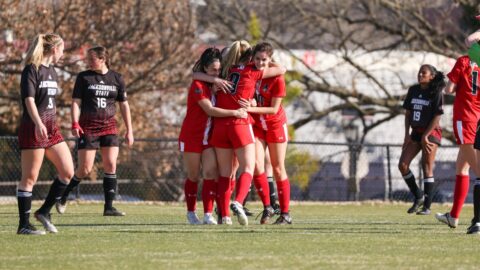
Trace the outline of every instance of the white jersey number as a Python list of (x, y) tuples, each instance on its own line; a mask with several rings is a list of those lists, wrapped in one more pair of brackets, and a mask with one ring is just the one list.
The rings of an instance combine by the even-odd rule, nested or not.
[(420, 121), (421, 115), (421, 111), (414, 111), (413, 118), (414, 121)]
[(106, 108), (107, 103), (106, 102), (106, 98), (97, 98), (97, 107), (100, 108)]

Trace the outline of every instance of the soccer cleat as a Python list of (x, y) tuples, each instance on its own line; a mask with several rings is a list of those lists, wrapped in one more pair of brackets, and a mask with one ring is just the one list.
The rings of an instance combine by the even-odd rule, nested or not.
[(415, 214), (420, 215), (429, 215), (431, 214), (431, 210), (427, 208), (423, 207), (423, 208)]
[(34, 213), (35, 218), (41, 223), (47, 232), (53, 233), (57, 233), (58, 231), (57, 229), (51, 221), (51, 217), (50, 213), (46, 214), (41, 213), (37, 211), (37, 212)]
[(261, 212), (262, 216), (260, 220), (260, 224), (267, 224), (271, 217), (275, 215), (274, 209), (270, 206), (266, 206), (268, 207), (265, 207), (262, 213)]
[(66, 201), (58, 200), (55, 205), (56, 211), (60, 214), (64, 214), (66, 209), (67, 203)]
[(407, 213), (412, 214), (412, 213), (416, 213), (418, 210), (423, 204), (423, 199), (421, 198), (419, 199), (415, 199), (412, 206), (407, 210)]
[(480, 234), (480, 223), (473, 223), (473, 221), (471, 225), (467, 230), (467, 234)]
[(289, 214), (290, 213), (282, 213), (273, 224), (277, 225), (281, 225), (292, 224), (292, 219)]
[(44, 231), (38, 230), (36, 227), (30, 224), (26, 225), (28, 226), (20, 227), (20, 225), (17, 231), (17, 234), (26, 235), (44, 235), (47, 233)]
[(221, 224), (226, 225), (232, 225), (232, 221), (230, 217), (226, 216), (227, 217), (223, 217), (221, 220)]
[(105, 209), (104, 208), (103, 216), (124, 216), (127, 214), (124, 212), (118, 211), (116, 208), (112, 207), (113, 208)]
[(203, 220), (203, 224), (208, 225), (217, 225), (217, 222), (213, 216), (212, 213), (205, 213), (204, 216)]
[(453, 218), (448, 212), (444, 214), (440, 213), (437, 213), (435, 216), (436, 219), (441, 222), (446, 224), (451, 228), (456, 228), (458, 225), (458, 218)]
[(187, 214), (187, 220), (190, 225), (198, 225), (202, 224), (198, 217), (194, 211), (188, 211)]
[(231, 210), (235, 213), (238, 219), (239, 224), (242, 225), (248, 225), (248, 218), (244, 212), (242, 204), (236, 201), (234, 201), (230, 206)]

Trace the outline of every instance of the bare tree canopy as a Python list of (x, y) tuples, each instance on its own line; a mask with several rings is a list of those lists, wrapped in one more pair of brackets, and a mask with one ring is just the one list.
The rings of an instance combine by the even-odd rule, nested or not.
[(20, 103), (19, 76), (23, 67), (20, 63), (29, 43), (37, 34), (52, 32), (61, 35), (65, 42), (65, 55), (62, 62), (58, 66), (62, 92), (57, 102), (62, 119), (62, 125), (69, 126), (68, 112), (75, 75), (85, 68), (82, 61), (87, 48), (94, 45), (102, 45), (108, 49), (111, 58), (112, 68), (124, 75), (134, 118), (134, 128), (137, 132), (137, 136), (146, 136), (159, 130), (155, 127), (162, 123), (162, 111), (157, 109), (166, 101), (173, 101), (178, 94), (167, 90), (185, 87), (186, 75), (194, 59), (185, 56), (190, 55), (194, 42), (194, 16), (188, 0), (180, 1), (144, 1), (138, 0), (116, 1), (91, 1), (79, 0), (57, 1), (31, 1), (7, 0), (0, 2), (0, 34), (4, 35), (0, 42), (0, 134), (14, 134), (18, 124)]
[[(343, 85), (333, 84), (328, 78), (328, 70), (315, 68), (304, 63), (309, 72), (297, 80), (303, 84), (305, 89), (299, 98), (302, 107), (308, 109), (308, 115), (294, 121), (293, 126), (298, 128), (312, 121), (320, 119), (332, 113), (344, 110), (354, 110), (359, 114), (363, 124), (364, 137), (370, 130), (402, 113), (400, 102), (405, 94), (392, 91), (384, 80), (369, 66), (370, 62), (360, 62), (358, 55), (377, 52), (389, 58), (389, 53), (396, 50), (405, 51), (429, 52), (453, 58), (460, 56), (466, 49), (464, 42), (465, 37), (480, 26), (474, 17), (480, 10), (477, 1), (460, 0), (456, 1), (375, 0), (343, 1), (328, 0), (324, 1), (305, 0), (301, 1), (232, 1), (206, 0), (207, 4), (202, 10), (202, 18), (199, 23), (203, 31), (209, 31), (215, 34), (217, 41), (227, 43), (235, 39), (255, 39), (248, 26), (254, 17), (260, 24), (261, 39), (272, 42), (280, 48), (289, 51), (300, 62), (304, 61), (293, 53), (291, 49), (304, 49), (319, 50), (335, 54), (342, 59), (341, 65), (347, 65), (374, 89), (374, 92), (358, 88), (355, 81)], [(333, 102), (330, 106), (320, 108), (309, 98), (314, 92), (336, 97), (337, 102)], [(366, 115), (377, 115), (374, 121), (368, 122), (364, 121)], [(413, 75), (418, 70), (411, 70)], [(407, 85), (401, 85), (405, 90)], [(405, 83), (400, 80), (399, 84)]]

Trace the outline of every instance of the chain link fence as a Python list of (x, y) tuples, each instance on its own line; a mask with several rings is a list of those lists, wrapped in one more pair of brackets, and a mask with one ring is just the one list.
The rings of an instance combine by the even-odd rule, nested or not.
[[(287, 171), (292, 184), (291, 193), (292, 200), (333, 201), (376, 200), (408, 200), (412, 199), (397, 167), (402, 145), (380, 145), (370, 144), (366, 145), (310, 142), (289, 142), (286, 161)], [(181, 157), (176, 140), (166, 139), (137, 139), (133, 147), (129, 149), (121, 145), (117, 165), (118, 193), (117, 199), (123, 201), (183, 201), (183, 184), (185, 177)], [(16, 137), (0, 137), (0, 202), (15, 202), (16, 187), (21, 176), (20, 153)], [(438, 149), (434, 172), (436, 191), (433, 200), (437, 202), (447, 202), (452, 200), (455, 178), (455, 161), (458, 149), (454, 146), (443, 146)], [(103, 173), (100, 153), (97, 151), (96, 161), (92, 172), (71, 195), (70, 199), (91, 200), (103, 200), (103, 192), (102, 185)], [(36, 185), (33, 192), (34, 199), (45, 199), (50, 184), (56, 173), (52, 164), (45, 159)], [(412, 163), (411, 168), (421, 186), (421, 153)], [(67, 141), (76, 162), (76, 145), (74, 140)], [(257, 196), (254, 191), (250, 193), (250, 199), (255, 200)], [(466, 201), (472, 201), (469, 196)]]

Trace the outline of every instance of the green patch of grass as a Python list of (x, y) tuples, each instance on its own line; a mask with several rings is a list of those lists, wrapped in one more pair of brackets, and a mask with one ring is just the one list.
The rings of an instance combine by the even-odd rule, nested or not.
[[(434, 268), (457, 269), (477, 269), (480, 262), (480, 237), (465, 234), (472, 211), (470, 205), (464, 209), (459, 227), (455, 230), (437, 222), (433, 216), (406, 215), (407, 204), (365, 204), (356, 205), (304, 204), (292, 206), (293, 225), (289, 226), (261, 225), (251, 217), (249, 227), (238, 226), (234, 217), (234, 226), (191, 226), (186, 224), (184, 205), (144, 205), (118, 204), (119, 209), (128, 213), (126, 217), (102, 217), (102, 204), (70, 204), (64, 216), (53, 214), (53, 221), (59, 230), (59, 234), (42, 236), (20, 236), (15, 234), (17, 227), (17, 205), (0, 205), (0, 269), (7, 269), (152, 269), (349, 269), (430, 269)], [(434, 205), (433, 211), (443, 212), (448, 210), (447, 206)], [(250, 204), (251, 208), (260, 211), (260, 204)], [(201, 215), (201, 205), (197, 212)]]

